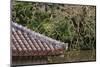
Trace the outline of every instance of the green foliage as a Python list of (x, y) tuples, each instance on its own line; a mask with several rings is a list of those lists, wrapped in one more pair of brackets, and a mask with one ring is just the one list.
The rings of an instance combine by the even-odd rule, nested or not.
[(12, 21), (14, 21), (33, 30), (34, 31), (38, 32), (45, 35), (58, 40), (69, 43), (69, 49), (72, 50), (90, 49), (92, 50), (96, 48), (96, 41), (95, 26), (96, 28), (95, 24), (96, 22), (95, 19), (96, 21), (95, 10), (95, 6), (83, 6), (77, 5), (79, 6), (73, 5), (74, 6), (68, 5), (59, 4), (55, 4), (37, 3), (23, 2), (13, 1), (12, 14)]

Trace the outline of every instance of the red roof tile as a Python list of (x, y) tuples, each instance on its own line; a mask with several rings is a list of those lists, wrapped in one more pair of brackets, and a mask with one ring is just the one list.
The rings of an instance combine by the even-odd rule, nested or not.
[(39, 56), (44, 55), (42, 56), (47, 55), (55, 55), (62, 54), (63, 50), (64, 50), (64, 46), (62, 46), (66, 43), (61, 42), (45, 36), (43, 35), (30, 30), (31, 29), (27, 29), (27, 28), (17, 24), (18, 23), (12, 23), (12, 28), (11, 29), (12, 33), (11, 37), (12, 41), (11, 39), (12, 49), (12, 55), (15, 56)]

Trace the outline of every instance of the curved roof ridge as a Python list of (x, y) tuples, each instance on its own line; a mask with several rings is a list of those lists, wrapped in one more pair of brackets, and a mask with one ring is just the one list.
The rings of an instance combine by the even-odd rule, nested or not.
[(55, 43), (61, 45), (66, 43), (59, 41), (58, 41), (49, 37), (46, 36), (36, 32), (29, 29), (28, 28), (18, 24), (14, 22), (11, 23), (12, 27), (14, 27), (24, 31), (25, 32), (26, 32), (31, 35), (38, 39), (44, 41), (49, 42), (52, 43), (50, 42)]

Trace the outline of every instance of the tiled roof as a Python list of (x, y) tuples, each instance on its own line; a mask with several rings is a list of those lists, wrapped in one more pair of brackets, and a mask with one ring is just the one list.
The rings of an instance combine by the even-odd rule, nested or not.
[(62, 46), (66, 43), (61, 42), (45, 36), (41, 34), (35, 32), (29, 29), (27, 29), (27, 28), (17, 24), (17, 23), (12, 22), (12, 26), (11, 31), (12, 32), (11, 37), (11, 42), (12, 46), (11, 44), (12, 50), (12, 55), (15, 56), (39, 56), (43, 55), (41, 56), (48, 55), (57, 55), (62, 54), (63, 50), (64, 50), (64, 46)]

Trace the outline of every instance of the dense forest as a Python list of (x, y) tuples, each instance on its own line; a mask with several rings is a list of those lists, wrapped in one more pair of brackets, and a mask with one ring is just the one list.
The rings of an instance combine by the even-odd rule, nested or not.
[(44, 3), (27, 2), (23, 2), (13, 1), (12, 4), (12, 21), (27, 27), (28, 28), (32, 30), (40, 33), (47, 36), (52, 38), (69, 44), (69, 50), (95, 50), (96, 46), (96, 8), (95, 6), (81, 5), (74, 5), (66, 4)]

